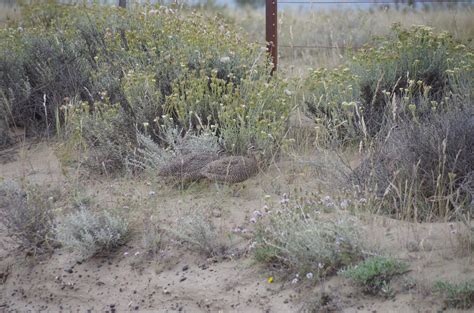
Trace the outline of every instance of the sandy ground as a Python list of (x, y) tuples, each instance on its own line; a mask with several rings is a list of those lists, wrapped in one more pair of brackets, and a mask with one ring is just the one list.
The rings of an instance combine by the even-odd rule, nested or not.
[[(234, 234), (235, 253), (221, 259), (208, 259), (170, 235), (164, 236), (161, 250), (157, 254), (149, 255), (143, 249), (140, 231), (140, 217), (144, 213), (133, 210), (140, 204), (150, 208), (146, 214), (157, 214), (164, 229), (172, 228), (178, 215), (185, 211), (203, 210), (210, 213), (216, 225), (230, 233), (238, 226), (252, 231), (253, 227), (249, 220), (253, 211), (262, 208), (265, 203), (263, 195), (269, 195), (276, 203), (283, 194), (302, 187), (325, 196), (321, 183), (321, 170), (314, 166), (315, 162), (301, 162), (297, 165), (282, 163), (266, 172), (241, 184), (230, 186), (217, 186), (211, 183), (198, 183), (185, 190), (167, 187), (159, 182), (133, 178), (76, 178), (63, 168), (56, 157), (54, 145), (43, 142), (17, 146), (0, 152), (0, 179), (27, 179), (35, 183), (60, 190), (59, 194), (66, 194), (66, 189), (76, 186), (83, 194), (95, 198), (98, 205), (128, 207), (134, 231), (130, 243), (106, 257), (98, 256), (83, 262), (77, 262), (72, 254), (63, 250), (56, 250), (51, 256), (27, 257), (5, 238), (4, 230), (0, 228), (0, 312), (121, 312), (125, 311), (156, 312), (305, 312), (305, 303), (318, 302), (322, 294), (326, 300), (315, 312), (437, 312), (445, 309), (441, 298), (430, 290), (434, 281), (441, 279), (456, 282), (474, 279), (473, 253), (460, 246), (461, 226), (447, 223), (431, 224), (412, 224), (375, 216), (362, 216), (363, 233), (367, 242), (378, 250), (407, 262), (411, 271), (393, 282), (395, 296), (389, 300), (365, 295), (343, 278), (335, 276), (317, 284), (306, 282), (296, 285), (272, 270), (256, 263), (248, 249), (251, 240), (249, 234)], [(266, 281), (271, 275), (276, 279), (272, 284)]]

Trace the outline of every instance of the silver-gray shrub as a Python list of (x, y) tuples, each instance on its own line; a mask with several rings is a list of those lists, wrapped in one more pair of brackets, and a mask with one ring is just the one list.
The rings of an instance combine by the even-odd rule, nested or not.
[(127, 158), (127, 167), (143, 170), (148, 170), (155, 171), (160, 169), (171, 161), (175, 161), (175, 158), (191, 154), (209, 153), (213, 153), (217, 154), (222, 148), (219, 143), (217, 138), (213, 133), (208, 130), (204, 130), (199, 134), (189, 132), (182, 136), (177, 128), (171, 127), (163, 128), (163, 140), (168, 147), (166, 149), (157, 143), (150, 137), (137, 131), (137, 136), (138, 148)]
[(99, 253), (108, 252), (122, 245), (127, 241), (129, 231), (128, 222), (123, 218), (115, 214), (108, 211), (104, 211), (97, 214), (85, 208), (82, 208), (76, 212), (72, 213), (65, 217), (64, 221), (58, 226), (58, 239), (63, 246), (73, 251), (82, 259), (86, 259)]
[(303, 272), (310, 271), (317, 277), (323, 277), (334, 272), (338, 269), (359, 259), (362, 255), (362, 248), (359, 234), (357, 230), (355, 220), (348, 217), (343, 217), (319, 219), (317, 212), (304, 212), (299, 208), (287, 208), (269, 216), (269, 220), (260, 222), (257, 228), (255, 256), (257, 260), (284, 268), (291, 271)]

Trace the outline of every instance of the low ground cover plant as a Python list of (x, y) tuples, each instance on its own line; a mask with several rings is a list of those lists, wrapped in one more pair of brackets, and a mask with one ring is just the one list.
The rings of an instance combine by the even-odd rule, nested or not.
[(124, 244), (128, 239), (129, 230), (128, 221), (112, 211), (105, 211), (98, 213), (93, 212), (86, 208), (82, 207), (76, 212), (67, 215), (58, 227), (58, 239), (64, 247), (76, 253), (79, 259), (86, 259), (100, 253), (107, 253)]
[(258, 222), (255, 239), (256, 241), (254, 253), (256, 260), (271, 265), (288, 273), (297, 273), (303, 277), (308, 274), (316, 279), (323, 278), (334, 273), (339, 269), (353, 263), (362, 258), (362, 243), (357, 239), (359, 238), (355, 220), (342, 216), (331, 218), (320, 219), (318, 210), (298, 207), (285, 206), (282, 210), (274, 211)]
[(441, 292), (445, 297), (445, 302), (448, 307), (453, 308), (468, 310), (474, 306), (474, 281), (470, 281), (462, 283), (452, 283), (439, 281), (435, 283), (435, 290)]
[(371, 257), (354, 266), (351, 266), (339, 272), (340, 275), (350, 279), (358, 285), (361, 286), (364, 292), (369, 294), (390, 296), (391, 290), (389, 283), (394, 276), (404, 274), (408, 269), (408, 265), (404, 263), (391, 258), (376, 256), (378, 257)]

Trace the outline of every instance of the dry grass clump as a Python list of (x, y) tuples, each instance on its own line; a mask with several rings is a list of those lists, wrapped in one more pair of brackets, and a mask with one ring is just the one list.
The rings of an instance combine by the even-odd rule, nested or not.
[(151, 254), (155, 254), (159, 252), (162, 242), (162, 230), (160, 222), (155, 216), (151, 215), (144, 218), (143, 225), (143, 232), (142, 241), (144, 249)]
[[(13, 143), (13, 141), (9, 133), (9, 128), (6, 121), (2, 119), (0, 119), (0, 148), (6, 147), (7, 146)], [(1, 116), (5, 116), (6, 113), (2, 112), (1, 108), (0, 110), (0, 114)]]
[(72, 213), (65, 217), (58, 227), (58, 239), (64, 247), (69, 249), (77, 254), (80, 259), (86, 259), (99, 253), (106, 253), (122, 245), (127, 241), (129, 232), (128, 221), (112, 212), (106, 211), (99, 213), (92, 212), (86, 208), (83, 207), (76, 212)]
[(17, 7), (16, 2), (9, 1), (5, 1), (1, 3), (0, 4), (0, 26), (7, 25), (13, 20), (17, 19), (19, 17), (20, 13), (20, 9)]
[(280, 268), (286, 271), (295, 272), (303, 274), (311, 273), (311, 277), (321, 278), (334, 273), (339, 269), (362, 258), (362, 247), (358, 234), (356, 221), (352, 218), (340, 216), (333, 218), (324, 219), (319, 217), (320, 212), (313, 208), (307, 209), (300, 207), (287, 207), (279, 211), (272, 212), (267, 221), (263, 220), (259, 224), (256, 236), (255, 256), (257, 260)]
[(33, 254), (46, 252), (52, 250), (55, 244), (55, 217), (52, 199), (47, 196), (38, 186), (30, 185), (21, 185), (12, 181), (0, 182), (0, 213), (1, 221), (6, 227), (8, 236), (20, 245), (21, 249)]
[(224, 256), (227, 252), (230, 246), (229, 242), (208, 216), (201, 212), (191, 212), (179, 218), (177, 222), (177, 226), (171, 231), (174, 234), (180, 239), (188, 243), (192, 246), (196, 248), (196, 250), (208, 257), (215, 257)]
[(343, 311), (344, 307), (344, 302), (340, 298), (339, 294), (332, 292), (324, 292), (313, 295), (307, 299), (298, 312), (307, 313), (323, 313), (338, 312)]
[(365, 187), (375, 190), (380, 198), (379, 207), (380, 213), (388, 214), (400, 219), (419, 221), (427, 221), (439, 219), (451, 220), (472, 215), (470, 207), (474, 198), (474, 112), (471, 108), (463, 111), (454, 111), (432, 116), (429, 120), (423, 123), (408, 121), (401, 122), (391, 129), (386, 136), (380, 139), (371, 155), (355, 172), (358, 183)]

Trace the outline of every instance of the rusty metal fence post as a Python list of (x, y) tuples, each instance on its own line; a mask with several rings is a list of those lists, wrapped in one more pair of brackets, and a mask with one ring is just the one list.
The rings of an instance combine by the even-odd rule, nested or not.
[(275, 70), (276, 72), (278, 61), (278, 45), (277, 26), (278, 22), (277, 5), (277, 0), (266, 0), (266, 34), (267, 50), (271, 57), (273, 65), (271, 73), (273, 74)]

